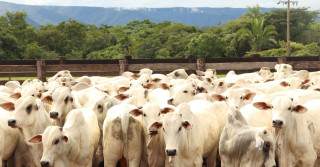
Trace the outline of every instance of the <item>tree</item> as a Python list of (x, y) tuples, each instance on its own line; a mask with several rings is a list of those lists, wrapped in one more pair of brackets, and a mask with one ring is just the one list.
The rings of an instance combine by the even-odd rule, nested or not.
[(266, 45), (267, 42), (270, 41), (276, 44), (276, 42), (274, 38), (273, 39), (273, 35), (277, 34), (276, 29), (273, 25), (269, 25), (265, 27), (264, 26), (264, 19), (253, 19), (255, 20), (251, 22), (250, 28), (242, 28), (237, 32), (239, 41), (240, 40), (244, 40), (242, 39), (248, 40), (251, 48), (251, 51), (257, 52), (261, 51), (263, 46)]

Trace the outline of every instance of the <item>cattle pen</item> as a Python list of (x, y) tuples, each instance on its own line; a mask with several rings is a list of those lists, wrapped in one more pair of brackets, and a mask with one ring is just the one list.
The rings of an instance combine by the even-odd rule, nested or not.
[(85, 76), (114, 76), (121, 75), (123, 72), (128, 71), (136, 72), (143, 68), (149, 68), (155, 72), (165, 74), (177, 69), (184, 69), (189, 73), (195, 73), (196, 70), (205, 71), (205, 69), (216, 69), (218, 74), (226, 74), (228, 71), (233, 70), (237, 73), (241, 73), (257, 71), (262, 67), (268, 67), (273, 71), (276, 64), (286, 63), (291, 65), (296, 70), (300, 70), (302, 69), (310, 71), (316, 71), (320, 70), (320, 52), (319, 56), (307, 57), (262, 57), (258, 54), (252, 55), (251, 57), (241, 58), (197, 58), (191, 55), (184, 59), (134, 59), (130, 56), (127, 56), (123, 59), (95, 60), (67, 60), (65, 56), (59, 57), (59, 60), (0, 60), (0, 78), (8, 78), (8, 80), (1, 80), (0, 83), (3, 84), (13, 78), (11, 77), (36, 77), (42, 81), (45, 81), (47, 77), (53, 76), (57, 71), (64, 70), (69, 70), (74, 77)]

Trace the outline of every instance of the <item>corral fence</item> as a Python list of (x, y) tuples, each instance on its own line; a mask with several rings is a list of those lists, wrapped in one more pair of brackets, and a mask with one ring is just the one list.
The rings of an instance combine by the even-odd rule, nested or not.
[(66, 60), (66, 57), (62, 56), (59, 60), (4, 60), (0, 61), (0, 78), (7, 77), (9, 79), (0, 81), (2, 85), (13, 77), (36, 77), (45, 82), (46, 77), (50, 77), (60, 70), (70, 70), (73, 77), (88, 76), (116, 76), (121, 74), (126, 71), (138, 72), (141, 68), (150, 68), (156, 73), (166, 74), (176, 69), (185, 69), (189, 74), (193, 73), (197, 70), (205, 71), (207, 69), (216, 69), (218, 74), (226, 74), (228, 71), (233, 70), (238, 74), (248, 72), (259, 71), (261, 67), (268, 67), (272, 70), (274, 70), (274, 66), (279, 63), (286, 63), (292, 65), (294, 70), (301, 70), (316, 71), (320, 70), (320, 52), (319, 56), (307, 57), (262, 57), (258, 54), (252, 55), (252, 57), (242, 58), (197, 58), (192, 55), (185, 59), (132, 59), (131, 56), (127, 56), (123, 59), (99, 60)]

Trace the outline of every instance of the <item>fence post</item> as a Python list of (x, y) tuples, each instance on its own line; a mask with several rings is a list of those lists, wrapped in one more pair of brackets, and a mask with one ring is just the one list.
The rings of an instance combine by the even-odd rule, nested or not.
[(41, 61), (37, 61), (37, 78), (43, 82), (47, 81), (46, 80), (46, 72), (45, 61), (43, 60), (39, 60)]
[(206, 70), (205, 67), (205, 59), (203, 58), (199, 59), (197, 59), (197, 70), (201, 71), (205, 71)]
[(287, 62), (287, 57), (281, 57), (277, 58), (278, 60), (278, 64), (286, 64)]
[(119, 75), (121, 76), (124, 72), (128, 70), (128, 60), (126, 59), (122, 60), (119, 60), (119, 66), (120, 64), (119, 71)]
[(66, 56), (60, 56), (59, 59), (59, 64), (62, 65), (66, 64)]
[[(189, 55), (188, 58), (188, 63), (196, 63), (196, 56), (192, 55)], [(190, 74), (195, 74), (196, 73), (196, 69), (188, 69), (187, 72), (190, 76)]]

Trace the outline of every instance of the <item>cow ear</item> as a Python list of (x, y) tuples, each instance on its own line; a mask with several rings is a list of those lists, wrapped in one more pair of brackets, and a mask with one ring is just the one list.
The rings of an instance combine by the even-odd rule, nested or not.
[(290, 86), (290, 84), (288, 82), (284, 81), (283, 81), (279, 84), (284, 87)]
[(206, 78), (206, 81), (210, 83), (212, 82), (211, 78)]
[(149, 131), (153, 131), (157, 130), (162, 127), (162, 122), (155, 122), (150, 126)]
[(68, 143), (69, 139), (65, 134), (62, 138), (64, 142)]
[(310, 84), (304, 84), (300, 86), (300, 89), (308, 89), (310, 86)]
[(301, 84), (303, 84), (301, 85), (306, 84), (310, 82), (310, 79), (308, 79), (304, 80)]
[(141, 115), (144, 113), (142, 111), (138, 109), (133, 109), (135, 110), (131, 110), (129, 113), (134, 116), (136, 117)]
[(218, 86), (222, 87), (224, 84), (224, 82), (219, 82)]
[(132, 78), (136, 80), (141, 76), (138, 74), (133, 74), (132, 77)]
[(219, 94), (216, 94), (212, 95), (212, 98), (217, 101), (226, 101), (226, 98), (223, 96)]
[(52, 96), (47, 96), (43, 98), (42, 101), (42, 102), (50, 104), (52, 104), (53, 101)]
[(320, 91), (320, 88), (316, 88), (316, 89), (313, 90), (315, 91)]
[(13, 111), (15, 109), (14, 104), (15, 103), (9, 102), (5, 103), (0, 104), (0, 107), (8, 111)]
[(307, 112), (307, 108), (303, 106), (299, 105), (296, 105), (298, 106), (293, 107), (292, 112), (298, 113), (301, 114), (299, 113), (303, 113)]
[(162, 80), (160, 78), (156, 78), (151, 81), (155, 82), (160, 82)]
[(34, 136), (30, 138), (28, 142), (37, 144), (41, 144), (42, 142), (42, 135), (40, 134), (35, 136)]
[(257, 94), (253, 92), (249, 92), (251, 93), (247, 93), (243, 98), (245, 100), (252, 100), (252, 98)]
[(165, 90), (169, 90), (169, 86), (167, 84), (163, 83), (161, 84), (161, 88)]
[(155, 85), (150, 83), (146, 85), (145, 84), (144, 88), (148, 89), (152, 89), (156, 86)]
[(260, 152), (262, 150), (264, 145), (264, 141), (260, 136), (256, 136), (256, 145), (255, 145), (258, 150), (259, 148)]
[(161, 111), (161, 114), (166, 114), (170, 112), (174, 112), (174, 109), (169, 107), (165, 107), (167, 108), (163, 108)]
[(271, 107), (264, 102), (256, 102), (252, 105), (255, 107), (261, 110), (267, 110), (273, 108)]
[(130, 87), (120, 87), (118, 91), (121, 92), (127, 91), (129, 88)]
[(184, 121), (183, 120), (182, 125), (185, 129), (189, 129), (188, 130), (192, 128), (190, 123), (188, 121)]
[(122, 101), (128, 98), (128, 96), (123, 94), (119, 94), (115, 96), (116, 99), (117, 97), (117, 99)]
[(15, 94), (11, 94), (10, 97), (15, 99), (19, 99), (21, 97), (21, 93), (13, 93)]

